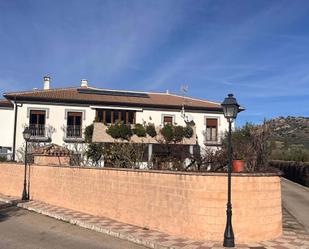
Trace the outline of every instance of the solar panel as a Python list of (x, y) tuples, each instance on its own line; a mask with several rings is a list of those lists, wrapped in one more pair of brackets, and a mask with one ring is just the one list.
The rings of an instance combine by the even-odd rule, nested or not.
[(149, 98), (149, 95), (146, 93), (129, 92), (121, 91), (104, 90), (86, 89), (80, 89), (82, 88), (78, 89), (78, 92), (82, 94), (91, 94), (104, 95), (117, 96), (134, 97), (145, 98)]

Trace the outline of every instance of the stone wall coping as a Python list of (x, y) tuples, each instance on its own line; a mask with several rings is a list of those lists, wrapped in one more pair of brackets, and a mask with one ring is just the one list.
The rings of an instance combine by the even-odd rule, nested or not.
[[(42, 167), (57, 167), (68, 168), (75, 169), (73, 168), (82, 169), (104, 170), (113, 171), (123, 171), (141, 173), (147, 173), (154, 174), (152, 173), (161, 174), (182, 175), (203, 176), (222, 176), (226, 177), (227, 176), (227, 172), (189, 172), (181, 171), (159, 170), (154, 170), (123, 168), (101, 167), (87, 167), (75, 166), (43, 165), (38, 165), (32, 164), (29, 166)], [(234, 177), (265, 177), (282, 176), (282, 173), (278, 172), (279, 173), (271, 172), (266, 173), (260, 172), (253, 172), (251, 173), (245, 172), (243, 173), (232, 173), (233, 178)], [(0, 163), (0, 165), (3, 164), (25, 165), (20, 163), (4, 162), (5, 163)]]

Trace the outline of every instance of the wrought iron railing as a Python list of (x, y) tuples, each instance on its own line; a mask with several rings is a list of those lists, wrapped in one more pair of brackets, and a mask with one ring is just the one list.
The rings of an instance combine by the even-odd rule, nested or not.
[(212, 137), (212, 139), (207, 138), (207, 137), (204, 131), (204, 144), (209, 145), (221, 145), (224, 137), (224, 135), (220, 133), (221, 134), (217, 134), (217, 135), (218, 136)]
[(82, 126), (72, 125), (68, 125), (67, 127), (66, 125), (65, 131), (66, 135), (65, 133), (65, 138), (81, 138), (83, 137), (83, 133)]
[(31, 132), (31, 136), (34, 137), (45, 137), (46, 135), (46, 129), (45, 125), (31, 124), (30, 123), (29, 128)]

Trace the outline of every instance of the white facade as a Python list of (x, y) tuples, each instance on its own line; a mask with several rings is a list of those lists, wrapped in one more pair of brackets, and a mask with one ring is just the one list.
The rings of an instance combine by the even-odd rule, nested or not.
[[(195, 124), (197, 137), (198, 137), (198, 144), (202, 147), (204, 147), (206, 143), (205, 139), (206, 125), (206, 118), (216, 118), (218, 121), (218, 139), (217, 143), (219, 144), (221, 135), (228, 129), (228, 123), (223, 114), (215, 114), (204, 112), (193, 112), (185, 111), (186, 115), (188, 115), (192, 117)], [(153, 123), (158, 126), (163, 124), (163, 119), (164, 115), (172, 116), (174, 120), (173, 120), (175, 124), (185, 126), (186, 124), (184, 119), (182, 116), (181, 110), (177, 111), (173, 110), (165, 110), (163, 109), (159, 110), (155, 110), (143, 109), (143, 112), (137, 112), (136, 121), (138, 123), (142, 123), (144, 122), (149, 123)]]
[[(96, 109), (94, 108), (100, 108), (100, 106), (82, 106), (46, 103), (23, 103), (18, 109), (16, 136), (16, 150), (22, 150), (24, 143), (23, 135), (22, 134), (25, 127), (29, 125), (29, 116), (31, 110), (41, 110), (46, 112), (46, 119), (45, 124), (47, 132), (51, 134), (51, 141), (45, 141), (61, 145), (65, 145), (69, 146), (72, 143), (66, 140), (65, 129), (67, 122), (67, 112), (82, 112), (82, 124), (83, 128), (93, 123), (95, 119)], [(173, 117), (173, 123), (184, 126), (186, 124), (182, 115), (181, 110), (155, 109), (137, 108), (136, 117), (136, 123), (152, 123), (156, 126), (159, 126), (163, 124), (163, 118), (165, 115)], [(228, 129), (228, 125), (227, 121), (222, 114), (215, 114), (204, 112), (186, 112), (185, 110), (186, 115), (190, 115), (195, 124), (198, 144), (202, 147), (206, 145), (205, 141), (206, 121), (207, 118), (216, 118), (218, 121), (218, 145), (220, 142), (220, 134), (222, 134)], [(13, 138), (14, 116), (14, 110), (6, 111), (1, 110), (0, 114), (6, 122), (1, 123), (1, 136), (2, 144), (12, 147)], [(125, 109), (125, 106), (119, 106), (119, 108)], [(216, 144), (211, 143), (211, 146), (215, 146)], [(20, 159), (17, 152), (17, 159)], [(106, 108), (106, 104), (104, 107), (101, 108)]]
[[(17, 127), (16, 132), (16, 151), (24, 146), (24, 141), (22, 133), (25, 127), (29, 125), (30, 110), (39, 110), (46, 111), (46, 119), (45, 123), (46, 129), (46, 133), (50, 133), (51, 137), (51, 141), (46, 141), (46, 143), (54, 143), (60, 145), (71, 145), (67, 142), (65, 134), (65, 129), (67, 122), (67, 113), (71, 111), (72, 112), (82, 112), (82, 126), (85, 127), (93, 123), (95, 116), (95, 111), (88, 106), (57, 105), (55, 104), (42, 104), (23, 103), (21, 107), (18, 107)], [(39, 142), (44, 143), (44, 140)]]
[(0, 107), (0, 147), (11, 148), (13, 147), (13, 139), (14, 121), (14, 109), (10, 108), (4, 108)]
[[(146, 124), (151, 123), (158, 127), (163, 125), (165, 116), (175, 124), (185, 126), (187, 121), (193, 121), (195, 125), (195, 130), (197, 138), (197, 143), (201, 148), (209, 146), (216, 149), (220, 144), (222, 135), (228, 128), (228, 123), (220, 109), (220, 104), (205, 101), (205, 107), (203, 100), (187, 99), (198, 102), (197, 107), (192, 106), (190, 110), (182, 109), (179, 99), (183, 97), (167, 93), (165, 94), (159, 93), (148, 93), (157, 96), (164, 97), (165, 103), (162, 104), (157, 100), (155, 105), (151, 102), (143, 106), (143, 101), (136, 100), (136, 96), (134, 96), (136, 102), (120, 102), (130, 104), (122, 104), (117, 107), (118, 101), (110, 105), (102, 105), (80, 104), (97, 102), (87, 99), (87, 93), (80, 100), (73, 102), (67, 101), (64, 97), (56, 102), (52, 102), (49, 97), (41, 97), (39, 100), (34, 98), (24, 99), (21, 97), (29, 95), (34, 96), (43, 96), (37, 94), (45, 93), (66, 91), (66, 89), (50, 89), (50, 77), (45, 76), (44, 79), (44, 90), (34, 90), (29, 92), (15, 93), (10, 93), (8, 96), (15, 108), (4, 107), (0, 107), (0, 147), (14, 148), (14, 134), (16, 134), (15, 139), (15, 149), (16, 155), (15, 159), (20, 160), (25, 142), (23, 138), (23, 134), (24, 128), (35, 124), (34, 130), (39, 130), (42, 128), (36, 128), (43, 126), (40, 135), (34, 134), (31, 142), (46, 143), (52, 143), (69, 147), (84, 143), (82, 135), (76, 137), (69, 135), (69, 130), (67, 125), (71, 126), (73, 115), (78, 116), (78, 127), (84, 128), (93, 123), (98, 116), (97, 110), (114, 110), (123, 111), (126, 116), (126, 123), (133, 123), (128, 121), (129, 117), (134, 112), (134, 123)], [(96, 91), (93, 96), (100, 95), (100, 90), (95, 88), (89, 88), (87, 80), (82, 80), (81, 89), (93, 89)], [(207, 136), (210, 132), (211, 139), (206, 139), (206, 127), (210, 122), (215, 123), (215, 130), (207, 128)], [(18, 108), (16, 122), (16, 132), (14, 133), (15, 112), (16, 104)], [(117, 94), (123, 95), (124, 91), (113, 91)], [(132, 94), (142, 94), (138, 92), (124, 92)], [(45, 121), (33, 121), (42, 117)], [(106, 102), (104, 98), (98, 102)], [(84, 97), (89, 102), (83, 102)], [(207, 105), (212, 107), (207, 109)], [(180, 106), (178, 110), (176, 106)], [(125, 97), (121, 100), (126, 100)]]

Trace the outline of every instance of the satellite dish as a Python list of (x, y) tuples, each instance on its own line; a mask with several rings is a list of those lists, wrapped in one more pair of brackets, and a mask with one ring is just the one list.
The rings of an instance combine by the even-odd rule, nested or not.
[(194, 118), (192, 114), (186, 114), (185, 118), (185, 122), (189, 123), (194, 121)]

